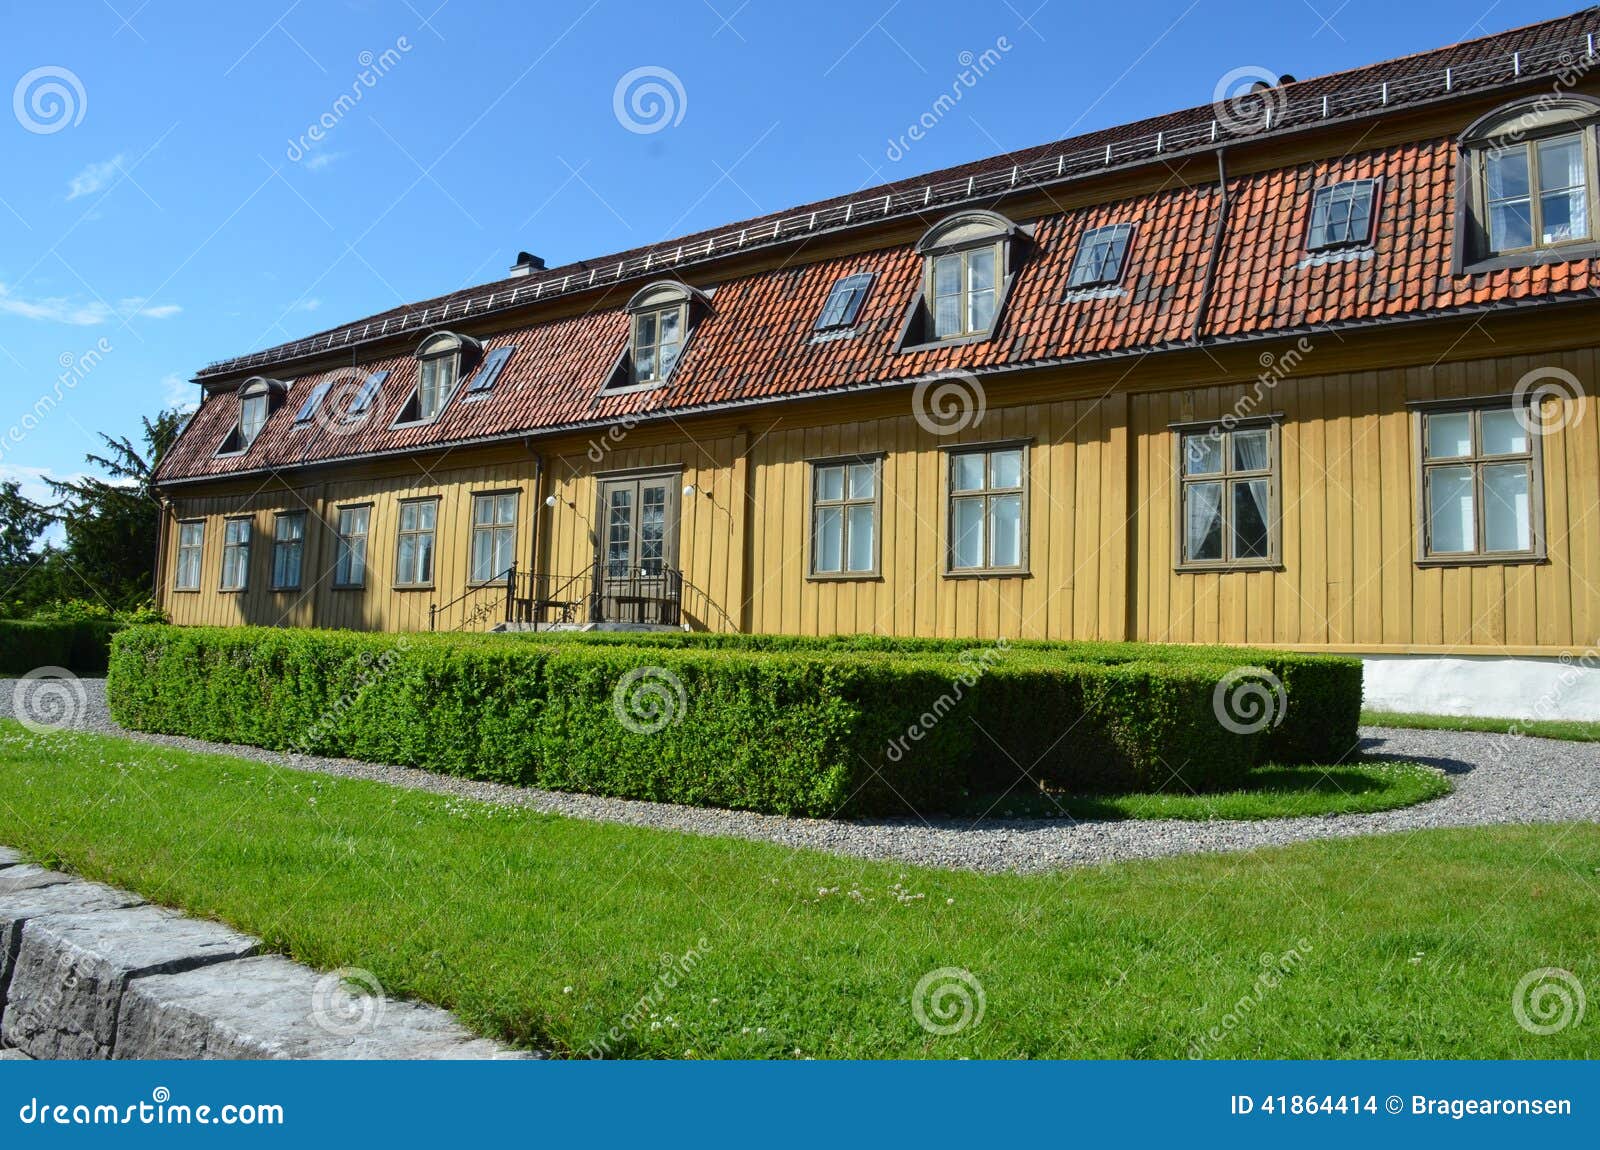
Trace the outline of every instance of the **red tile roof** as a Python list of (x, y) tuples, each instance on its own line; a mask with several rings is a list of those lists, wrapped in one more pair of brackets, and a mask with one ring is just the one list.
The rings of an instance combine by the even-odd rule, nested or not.
[[(213, 454), (238, 416), (230, 394), (210, 396), (161, 464), (162, 481), (291, 467), (311, 462), (552, 430), (665, 410), (682, 411), (911, 379), (937, 370), (995, 368), (1173, 346), (1193, 337), (1217, 212), (1218, 189), (1214, 186), (1179, 188), (1041, 218), (1020, 248), (1021, 264), (995, 336), (986, 342), (906, 353), (893, 350), (922, 265), (909, 245), (758, 273), (721, 283), (665, 389), (604, 396), (599, 389), (627, 343), (627, 318), (618, 306), (576, 317), (542, 321), (531, 311), (525, 328), (487, 343), (518, 348), (489, 396), (457, 395), (437, 421), (424, 427), (390, 429), (390, 421), (417, 381), (410, 352), (361, 359), (361, 369), (390, 371), (372, 417), (357, 425), (322, 420), (294, 426), (294, 414), (315, 383), (341, 374), (268, 372), (293, 383), (289, 396), (245, 454), (218, 459)], [(1600, 267), (1591, 259), (1453, 278), (1454, 168), (1451, 140), (1438, 138), (1229, 180), (1228, 226), (1202, 334), (1213, 340), (1587, 290), (1600, 282)], [(1600, 29), (1600, 10), (1593, 10), (1463, 45), (1291, 85), (1281, 91), (1320, 100), (1365, 82), (1396, 84), (1489, 57), (1579, 44)], [(1370, 176), (1383, 178), (1372, 252), (1308, 261), (1304, 248), (1309, 192), (1319, 183)], [(1089, 228), (1123, 220), (1136, 225), (1120, 290), (1062, 298), (1077, 237)], [(860, 269), (877, 273), (853, 337), (814, 341), (811, 326), (836, 278)], [(958, 180), (1073, 149), (1139, 138), (1151, 125), (1194, 126), (1209, 106), (938, 174)], [(463, 304), (488, 290), (479, 288), (333, 330), (333, 337), (432, 311), (428, 327), (452, 327)], [(306, 355), (298, 344), (211, 371), (219, 380)], [(578, 273), (558, 268), (538, 278), (547, 282)], [(324, 407), (343, 410), (337, 387)]]

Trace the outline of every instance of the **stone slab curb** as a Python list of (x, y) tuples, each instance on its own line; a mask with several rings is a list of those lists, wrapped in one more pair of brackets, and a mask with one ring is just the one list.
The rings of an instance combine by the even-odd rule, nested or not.
[(131, 979), (144, 975), (174, 972), (255, 954), (260, 942), (216, 923), (186, 918), (171, 910), (142, 905), (93, 913), (49, 914), (25, 919), (11, 973), (4, 1016), (0, 1020), (0, 1041), (37, 1058), (106, 1059), (112, 1054), (121, 999)]
[(173, 974), (135, 979), (122, 1001), (115, 1058), (158, 1059), (201, 1057), (239, 1059), (476, 1059), (519, 1056), (470, 1033), (444, 1011), (361, 992), (359, 982), (347, 987), (336, 972), (322, 975), (279, 956), (264, 956)]
[(0, 848), (0, 1059), (494, 1059), (531, 1057), (470, 1033), (445, 1010), (384, 997), (373, 976), (357, 971), (322, 974), (282, 957), (259, 955), (260, 941), (225, 926), (147, 904), (136, 895), (34, 866), (6, 848)]

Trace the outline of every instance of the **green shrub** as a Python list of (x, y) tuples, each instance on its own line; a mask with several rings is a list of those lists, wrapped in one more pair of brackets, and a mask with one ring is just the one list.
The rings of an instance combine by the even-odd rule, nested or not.
[[(827, 643), (769, 637), (710, 638), (668, 634), (602, 638), (386, 635), (265, 628), (137, 627), (115, 638), (108, 694), (114, 718), (132, 728), (300, 752), (353, 757), (481, 779), (641, 799), (807, 815), (934, 813), (958, 807), (967, 795), (1043, 784), (1072, 792), (1234, 788), (1276, 748), (1289, 724), (1236, 734), (1218, 723), (1213, 696), (1235, 653), (1189, 647), (1181, 657), (1140, 645), (987, 644), (857, 638)], [(1252, 656), (1288, 683), (1292, 718), (1299, 690), (1324, 693), (1327, 714), (1291, 729), (1303, 749), (1333, 736), (1349, 698), (1359, 707), (1359, 668), (1285, 655)]]
[(59, 666), (80, 675), (100, 675), (106, 673), (112, 636), (122, 625), (106, 619), (56, 620), (0, 620), (0, 674), (19, 675), (47, 666)]
[[(1285, 765), (1342, 762), (1356, 745), (1362, 687), (1361, 661), (1348, 657), (1238, 647), (1120, 642), (1065, 642), (1042, 640), (1010, 640), (1005, 649), (1013, 656), (1040, 655), (1072, 664), (1183, 666), (1211, 675), (1213, 685), (1233, 668), (1260, 667), (1272, 675), (1285, 687), (1283, 699), (1275, 702), (1267, 742), (1267, 760)], [(997, 644), (988, 640), (904, 637), (869, 634), (822, 636), (764, 635), (694, 632), (523, 632), (522, 639), (546, 645), (554, 643), (658, 648), (914, 654), (955, 656), (989, 650)]]

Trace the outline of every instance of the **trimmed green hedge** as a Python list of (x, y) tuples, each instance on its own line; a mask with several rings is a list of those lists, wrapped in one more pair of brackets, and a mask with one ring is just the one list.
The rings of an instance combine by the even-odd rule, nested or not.
[[(114, 718), (132, 729), (412, 766), (459, 776), (641, 799), (808, 815), (936, 813), (958, 807), (967, 795), (1041, 783), (1073, 791), (1236, 788), (1269, 755), (1282, 727), (1237, 734), (1218, 723), (1212, 696), (1228, 661), (1152, 657), (1153, 647), (1128, 647), (1145, 658), (1077, 658), (1077, 647), (835, 644), (663, 641), (656, 635), (583, 641), (536, 636), (405, 636), (263, 628), (137, 627), (115, 638), (107, 693)], [(1311, 664), (1295, 689), (1335, 678)], [(1353, 707), (1360, 707), (1359, 663), (1354, 665)]]
[(79, 675), (100, 675), (106, 673), (112, 636), (121, 629), (122, 624), (106, 620), (43, 621), (36, 620), (0, 620), (0, 674), (21, 675), (42, 667), (53, 666), (63, 667)]
[[(1284, 685), (1287, 702), (1268, 731), (1267, 760), (1284, 765), (1339, 763), (1356, 744), (1362, 693), (1362, 669), (1358, 658), (1224, 646), (1075, 641), (1011, 640), (1006, 650), (1013, 655), (1040, 655), (1070, 663), (1175, 665), (1202, 669), (1215, 680), (1236, 667), (1261, 667)], [(955, 656), (992, 649), (995, 644), (983, 640), (901, 637), (867, 634), (824, 636), (762, 635), (698, 632), (544, 632), (520, 634), (524, 641), (614, 646), (812, 652), (891, 653)]]

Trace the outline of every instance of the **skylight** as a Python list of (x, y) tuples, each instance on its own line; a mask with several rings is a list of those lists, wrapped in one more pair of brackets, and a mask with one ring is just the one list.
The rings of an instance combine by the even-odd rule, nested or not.
[(478, 369), (469, 382), (466, 391), (470, 393), (487, 392), (493, 388), (506, 363), (516, 349), (514, 345), (494, 349), (487, 354)]
[(874, 278), (873, 273), (865, 272), (845, 276), (834, 284), (815, 324), (815, 331), (827, 331), (853, 326)]
[(325, 381), (316, 385), (307, 397), (296, 414), (295, 421), (297, 425), (309, 422), (315, 415), (321, 403), (331, 388), (331, 382)]
[(1080, 241), (1069, 276), (1068, 287), (1072, 289), (1114, 284), (1121, 279), (1124, 261), (1132, 228), (1131, 224), (1121, 223), (1093, 229), (1085, 233)]
[(364, 381), (354, 396), (347, 410), (347, 416), (356, 416), (364, 413), (370, 408), (389, 372), (385, 369), (370, 374)]
[(1307, 246), (1312, 251), (1329, 248), (1366, 245), (1370, 239), (1373, 208), (1377, 179), (1361, 179), (1341, 182), (1318, 188), (1314, 194)]

